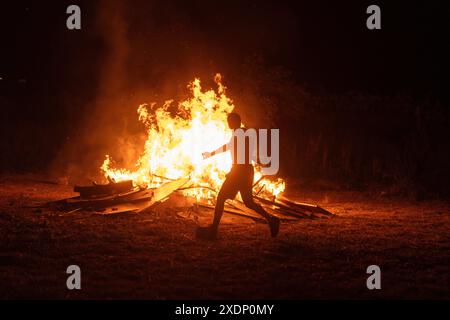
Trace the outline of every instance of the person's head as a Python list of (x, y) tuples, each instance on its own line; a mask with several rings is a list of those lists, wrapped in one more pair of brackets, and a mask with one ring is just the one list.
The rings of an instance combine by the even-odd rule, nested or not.
[(230, 129), (237, 129), (241, 127), (241, 119), (239, 115), (239, 114), (233, 112), (228, 114), (227, 119), (228, 125)]

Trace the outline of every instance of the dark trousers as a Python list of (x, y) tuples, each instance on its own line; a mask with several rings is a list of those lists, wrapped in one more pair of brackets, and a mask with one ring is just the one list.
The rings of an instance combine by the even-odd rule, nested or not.
[(243, 202), (248, 208), (252, 209), (268, 220), (272, 217), (258, 204), (254, 202), (252, 194), (253, 181), (254, 177), (254, 169), (252, 165), (233, 165), (232, 169), (227, 175), (225, 180), (218, 194), (216, 202), (213, 225), (216, 229), (220, 222), (223, 213), (225, 201), (228, 199), (234, 199), (238, 192), (240, 192)]

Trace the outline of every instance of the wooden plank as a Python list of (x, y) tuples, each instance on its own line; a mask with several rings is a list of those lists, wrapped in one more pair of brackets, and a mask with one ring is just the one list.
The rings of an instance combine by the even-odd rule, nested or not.
[(138, 213), (140, 209), (141, 210), (145, 209), (146, 207), (146, 203), (142, 202), (143, 203), (126, 203), (118, 204), (114, 206), (104, 207), (106, 208), (100, 208), (96, 210), (95, 211), (96, 214), (107, 215), (113, 214), (130, 213)]
[[(300, 218), (305, 218), (305, 216), (299, 215), (290, 211), (289, 214), (286, 214), (286, 210), (283, 210), (283, 211), (271, 208), (269, 208), (269, 206), (261, 204), (265, 210), (283, 220), (288, 221), (298, 220)], [(250, 214), (266, 221), (265, 218), (264, 218), (255, 211), (251, 209), (246, 207), (245, 204), (237, 200), (234, 200), (230, 202), (230, 203), (237, 208), (243, 211), (247, 214)]]
[(273, 215), (277, 217), (282, 221), (297, 221), (301, 219), (305, 219), (306, 217), (301, 216), (297, 216), (287, 215), (283, 213), (278, 212), (266, 205), (262, 204), (261, 205), (268, 213)]
[(188, 179), (180, 179), (175, 181), (166, 183), (159, 187), (158, 188), (150, 189), (135, 190), (130, 192), (107, 196), (96, 198), (92, 198), (84, 199), (80, 197), (67, 199), (66, 203), (76, 205), (93, 205), (97, 204), (101, 205), (105, 204), (108, 205), (113, 204), (117, 202), (128, 202), (148, 200), (155, 196), (157, 201), (161, 200), (184, 184)]
[(283, 196), (282, 196), (278, 198), (277, 197), (276, 201), (286, 205), (295, 207), (310, 211), (314, 213), (317, 213), (329, 216), (333, 216), (334, 214), (321, 207), (317, 205), (305, 203), (297, 202), (289, 199)]
[(152, 198), (148, 201), (144, 201), (142, 207), (135, 212), (139, 213), (149, 208), (155, 204), (165, 200), (169, 195), (186, 184), (189, 180), (189, 178), (182, 178), (174, 181), (168, 182), (159, 187), (155, 189), (153, 189), (153, 194)]
[(131, 180), (128, 180), (115, 183), (111, 183), (104, 185), (80, 186), (74, 186), (74, 192), (78, 192), (82, 198), (86, 198), (100, 196), (111, 195), (125, 192), (133, 190), (133, 185)]
[(254, 196), (254, 200), (255, 199), (264, 204), (271, 206), (273, 209), (282, 214), (285, 212), (287, 216), (288, 215), (292, 216), (301, 217), (314, 218), (313, 214), (310, 212), (304, 211), (285, 205), (257, 196)]
[(142, 201), (151, 199), (153, 195), (153, 191), (149, 189), (144, 190), (139, 190), (123, 194), (92, 199), (93, 198), (87, 199), (78, 198), (76, 199), (67, 199), (66, 206), (74, 207), (93, 208), (91, 209), (100, 208), (104, 208), (104, 207), (117, 205), (117, 204), (126, 202), (130, 203)]
[(151, 189), (140, 190), (136, 192), (128, 193), (123, 196), (119, 196), (85, 200), (71, 203), (72, 206), (78, 206), (86, 210), (94, 210), (95, 213), (102, 214), (114, 214), (128, 212), (140, 213), (155, 204), (165, 200), (173, 192), (184, 185), (190, 179), (186, 178), (185, 178), (174, 181), (168, 182), (157, 188)]
[(301, 219), (302, 218), (311, 219), (315, 219), (316, 217), (312, 214), (309, 215), (305, 214), (297, 213), (299, 212), (287, 209), (283, 209), (274, 207), (273, 210), (283, 215), (294, 217)]
[[(227, 206), (225, 206), (224, 211), (224, 212), (243, 217), (251, 219), (258, 222), (266, 222), (265, 219), (262, 218), (258, 216), (250, 215), (238, 209)], [(215, 208), (214, 206), (206, 203), (202, 203), (200, 202), (196, 204), (202, 207), (213, 209)]]
[(189, 181), (189, 178), (182, 178), (177, 180), (169, 182), (168, 182), (153, 190), (154, 194), (153, 195), (154, 201), (158, 201), (162, 200), (167, 197), (173, 192), (182, 187)]
[(292, 217), (299, 219), (305, 218), (309, 219), (313, 219), (315, 218), (312, 213), (310, 213), (300, 212), (296, 210), (292, 210), (291, 208), (287, 207), (281, 207), (275, 204), (270, 204), (261, 202), (260, 203), (258, 199), (256, 201), (266, 208), (268, 208), (267, 207), (281, 215)]
[(263, 221), (267, 222), (265, 218), (264, 218), (259, 214), (255, 211), (251, 209), (246, 207), (243, 203), (237, 200), (227, 200), (228, 204), (229, 203), (236, 208), (244, 212), (248, 215), (252, 216), (258, 219), (265, 220)]

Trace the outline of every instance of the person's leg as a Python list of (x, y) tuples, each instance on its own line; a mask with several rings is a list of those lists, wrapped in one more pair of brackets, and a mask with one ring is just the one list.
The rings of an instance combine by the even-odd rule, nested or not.
[(239, 179), (239, 190), (242, 199), (245, 205), (249, 208), (255, 211), (265, 218), (268, 219), (270, 216), (261, 206), (254, 202), (252, 192), (253, 187), (254, 171), (253, 167), (242, 167), (240, 174), (238, 175)]
[(221, 218), (223, 214), (224, 206), (226, 200), (235, 197), (237, 193), (236, 185), (234, 181), (233, 175), (229, 175), (226, 179), (221, 188), (218, 194), (215, 207), (213, 223), (207, 227), (201, 227), (197, 228), (197, 236), (200, 238), (211, 239), (215, 239), (216, 237)]
[(213, 223), (213, 227), (218, 228), (223, 213), (225, 201), (228, 199), (233, 199), (236, 195), (238, 191), (236, 180), (237, 175), (232, 171), (228, 175), (221, 188), (218, 194), (215, 207)]
[[(221, 218), (223, 214), (224, 206), (225, 202), (227, 199), (225, 195), (223, 193), (219, 192), (219, 194), (216, 200), (216, 203), (214, 211), (214, 217), (212, 225), (213, 228), (218, 229), (218, 227), (220, 223)], [(222, 192), (222, 187), (221, 190)]]
[(254, 202), (253, 197), (252, 191), (253, 183), (253, 170), (250, 175), (252, 176), (242, 177), (246, 179), (242, 181), (240, 192), (241, 196), (244, 203), (247, 207), (253, 210), (262, 216), (268, 221), (272, 237), (274, 237), (278, 234), (279, 228), (279, 220), (276, 216), (271, 215), (262, 208), (262, 206)]
[(254, 202), (251, 189), (246, 188), (246, 189), (240, 191), (241, 196), (245, 205), (249, 208), (255, 211), (262, 216), (268, 220), (273, 216), (271, 215), (264, 210), (260, 205)]
[(262, 208), (262, 206), (254, 202), (251, 192), (251, 189), (249, 193), (247, 189), (244, 193), (241, 189), (241, 196), (243, 199), (245, 205), (249, 208), (253, 210), (265, 218), (268, 222), (272, 238), (278, 235), (280, 221), (278, 217), (271, 215)]

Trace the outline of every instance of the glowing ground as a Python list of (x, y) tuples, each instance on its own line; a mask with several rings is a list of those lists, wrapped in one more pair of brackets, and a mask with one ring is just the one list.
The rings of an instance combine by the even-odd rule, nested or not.
[[(0, 181), (0, 298), (57, 298), (98, 299), (102, 298), (145, 299), (229, 298), (244, 299), (268, 298), (273, 299), (370, 298), (450, 298), (450, 204), (439, 201), (415, 201), (377, 196), (358, 192), (287, 190), (287, 195), (294, 199), (320, 204), (339, 216), (331, 219), (305, 220), (283, 223), (278, 239), (271, 239), (267, 226), (250, 220), (225, 214), (221, 227), (219, 241), (209, 242), (196, 240), (194, 236), (195, 221), (182, 217), (185, 211), (179, 201), (166, 202), (145, 213), (103, 216), (80, 212), (65, 214), (30, 207), (37, 204), (74, 195), (70, 186), (47, 183), (37, 176), (3, 176)], [(80, 265), (82, 275), (82, 289), (69, 291), (66, 287), (66, 267), (72, 264)], [(381, 290), (367, 290), (366, 285), (366, 267), (373, 264), (379, 265), (382, 273)], [(202, 222), (207, 222), (212, 213), (204, 210), (200, 215)]]

